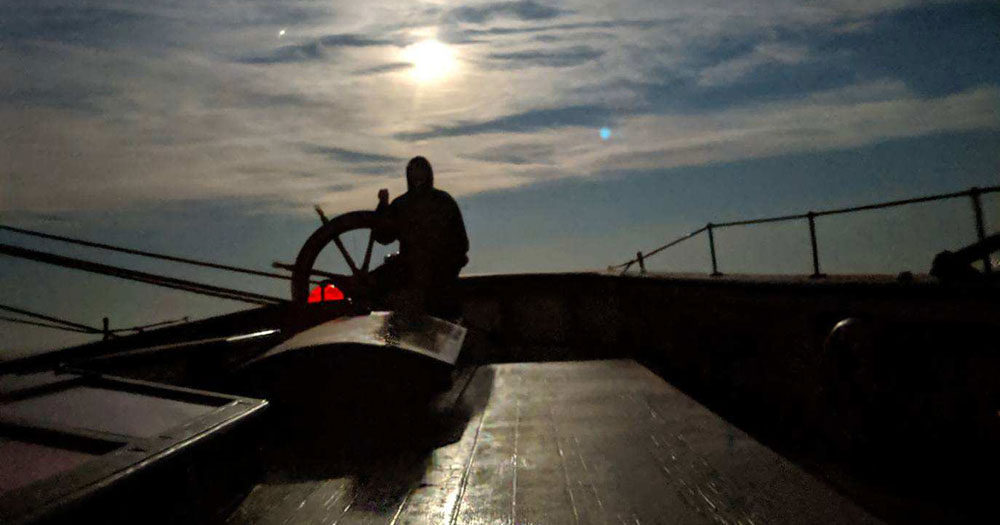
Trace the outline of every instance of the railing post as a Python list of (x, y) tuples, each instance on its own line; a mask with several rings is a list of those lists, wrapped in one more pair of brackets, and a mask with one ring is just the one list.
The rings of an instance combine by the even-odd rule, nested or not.
[(104, 316), (103, 321), (103, 326), (102, 330), (103, 334), (103, 339), (106, 340), (111, 339), (112, 335), (109, 325), (109, 318)]
[(712, 267), (712, 271), (711, 276), (721, 276), (722, 274), (718, 271), (713, 229), (714, 227), (712, 223), (708, 223), (706, 227), (707, 229), (709, 239), (710, 249)]
[(641, 251), (636, 252), (636, 261), (638, 262), (640, 269), (640, 274), (645, 274), (646, 272), (646, 268), (644, 263), (644, 259), (643, 255)]
[[(969, 190), (969, 195), (972, 201), (977, 233), (978, 241), (982, 242), (986, 236), (980, 195), (981, 191), (979, 187), (974, 187)], [(992, 273), (992, 267), (989, 252), (983, 255), (983, 267), (984, 273)]]
[(813, 266), (813, 273), (810, 278), (821, 278), (826, 276), (820, 272), (817, 242), (815, 228), (815, 218), (816, 214), (811, 211), (806, 214), (807, 216), (809, 227)]

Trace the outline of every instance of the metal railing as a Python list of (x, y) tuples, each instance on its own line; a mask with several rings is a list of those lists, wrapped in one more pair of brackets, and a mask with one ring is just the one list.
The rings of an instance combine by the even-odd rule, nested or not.
[[(646, 259), (707, 231), (713, 276), (722, 275), (718, 269), (714, 234), (714, 230), (730, 227), (799, 220), (805, 219), (808, 223), (811, 248), (813, 272), (810, 277), (817, 278), (824, 277), (820, 270), (820, 263), (815, 223), (818, 217), (851, 213), (862, 211), (888, 208), (920, 203), (967, 197), (971, 200), (977, 236), (979, 241), (984, 240), (986, 236), (981, 199), (982, 195), (1000, 192), (1000, 186), (992, 186), (984, 188), (973, 187), (965, 191), (927, 196), (852, 207), (842, 208), (763, 218), (716, 223), (711, 222), (696, 230), (645, 253), (638, 251), (634, 259), (608, 267), (609, 272), (619, 270), (624, 273), (638, 263), (640, 273), (646, 273)], [(993, 270), (988, 254), (982, 259), (984, 272), (989, 273)]]

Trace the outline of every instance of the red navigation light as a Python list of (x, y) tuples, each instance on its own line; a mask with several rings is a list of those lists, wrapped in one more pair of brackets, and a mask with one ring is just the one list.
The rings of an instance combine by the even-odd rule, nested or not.
[(331, 284), (328, 284), (324, 287), (322, 287), (322, 294), (320, 286), (314, 287), (310, 293), (308, 299), (308, 303), (316, 303), (328, 301), (338, 301), (346, 299), (343, 292)]

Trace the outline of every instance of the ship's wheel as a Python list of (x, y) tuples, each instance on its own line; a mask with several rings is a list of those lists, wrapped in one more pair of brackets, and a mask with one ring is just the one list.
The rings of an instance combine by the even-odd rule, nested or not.
[[(372, 297), (374, 290), (374, 283), (371, 276), (373, 247), (375, 242), (374, 229), (378, 221), (375, 211), (354, 211), (332, 218), (313, 233), (303, 245), (296, 259), (291, 278), (291, 292), (293, 303), (303, 305), (307, 303), (312, 279), (316, 277), (323, 279), (320, 285), (323, 290), (328, 283), (343, 291), (346, 296), (358, 300)], [(351, 274), (339, 274), (316, 271), (314, 266), (320, 253), (331, 243), (335, 245), (349, 268)], [(341, 236), (359, 230), (368, 230), (367, 245), (360, 265), (354, 260), (344, 245)]]

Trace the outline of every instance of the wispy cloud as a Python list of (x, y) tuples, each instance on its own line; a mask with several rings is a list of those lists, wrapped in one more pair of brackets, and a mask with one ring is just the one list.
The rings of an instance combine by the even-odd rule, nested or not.
[(0, 42), (31, 41), (45, 41), (87, 46), (103, 46), (140, 39), (145, 31), (155, 31), (159, 17), (147, 16), (127, 9), (99, 6), (72, 6), (2, 5), (0, 9)]
[(332, 102), (315, 99), (305, 94), (291, 93), (271, 93), (248, 88), (243, 88), (206, 98), (206, 103), (216, 107), (240, 109), (267, 108), (309, 108), (328, 107)]
[(555, 151), (554, 145), (548, 144), (520, 143), (511, 143), (489, 148), (467, 155), (462, 156), (467, 159), (493, 163), (522, 165), (527, 164), (550, 164)]
[(637, 30), (645, 30), (665, 27), (679, 22), (671, 19), (657, 20), (624, 20), (604, 20), (585, 22), (576, 22), (555, 24), (550, 23), (516, 26), (499, 26), (469, 27), (465, 25), (453, 26), (446, 26), (438, 37), (451, 43), (477, 43), (490, 42), (498, 38), (512, 38), (525, 35), (535, 35), (535, 39), (539, 41), (550, 40), (571, 40), (575, 38), (585, 41), (589, 40), (592, 35), (584, 31), (605, 30), (613, 31), (619, 29), (629, 28)]
[(584, 29), (617, 29), (621, 28), (648, 29), (681, 22), (675, 19), (653, 20), (624, 20), (606, 20), (587, 22), (533, 25), (513, 27), (505, 26), (497, 26), (485, 28), (466, 28), (461, 31), (466, 36), (488, 36), (509, 35), (530, 34), (548, 32), (566, 32)]
[(394, 138), (405, 141), (417, 141), (432, 138), (483, 134), (488, 133), (522, 133), (547, 129), (585, 126), (590, 127), (606, 125), (615, 119), (614, 111), (606, 107), (594, 105), (578, 105), (554, 108), (536, 109), (480, 121), (461, 121), (451, 124), (436, 126), (420, 131), (397, 133)]
[(100, 114), (102, 110), (101, 101), (113, 94), (112, 90), (98, 86), (77, 85), (77, 90), (73, 92), (66, 91), (65, 86), (32, 86), (18, 86), (3, 94), (4, 102), (0, 104), (23, 107), (27, 106), (48, 108), (87, 113), (94, 115)]
[[(631, 143), (627, 152), (614, 147), (603, 153), (597, 152), (583, 160), (597, 169), (650, 169), (709, 164), (792, 153), (832, 150), (862, 146), (887, 139), (982, 129), (1000, 129), (1000, 87), (983, 88), (936, 99), (924, 99), (878, 83), (835, 90), (801, 100), (770, 103), (751, 108), (732, 108), (705, 115), (675, 116), (647, 116), (635, 119), (621, 131), (625, 136), (650, 137)], [(895, 95), (887, 97), (887, 89)]]
[(503, 17), (514, 18), (522, 20), (543, 20), (555, 18), (565, 13), (563, 10), (531, 0), (521, 0), (519, 1), (496, 2), (477, 6), (465, 6), (454, 9), (450, 12), (451, 16), (460, 21), (474, 23), (484, 23), (494, 18)]
[(604, 51), (593, 48), (589, 46), (582, 45), (569, 48), (550, 50), (538, 49), (527, 51), (496, 53), (489, 54), (487, 58), (498, 63), (493, 66), (509, 69), (537, 66), (558, 68), (574, 66), (597, 59), (604, 55)]
[(730, 84), (751, 74), (756, 70), (766, 65), (774, 64), (781, 65), (790, 65), (799, 64), (808, 59), (809, 52), (806, 47), (799, 45), (790, 45), (770, 43), (762, 43), (746, 54), (729, 59), (704, 69), (699, 73), (698, 86), (714, 86)]
[(249, 64), (277, 64), (303, 62), (323, 59), (325, 55), (323, 46), (316, 42), (306, 43), (306, 44), (282, 46), (265, 54), (240, 58), (238, 62)]
[(375, 75), (400, 71), (413, 68), (413, 64), (408, 62), (391, 62), (355, 71), (354, 74), (360, 76)]
[(355, 34), (334, 34), (321, 37), (317, 40), (323, 47), (364, 47), (394, 45), (399, 44), (399, 41), (395, 41), (381, 38), (375, 38), (363, 35)]
[(348, 171), (353, 174), (357, 175), (372, 176), (386, 176), (403, 173), (401, 163), (374, 163), (372, 164), (359, 165), (357, 164), (351, 166)]
[(249, 64), (279, 64), (314, 61), (326, 58), (327, 50), (342, 48), (362, 48), (380, 46), (400, 45), (400, 42), (354, 34), (331, 34), (300, 44), (282, 46), (262, 54), (244, 57), (236, 61)]
[(350, 163), (387, 162), (399, 162), (405, 160), (403, 158), (389, 155), (373, 153), (336, 147), (311, 144), (304, 144), (301, 149), (307, 153), (323, 155), (333, 160)]

